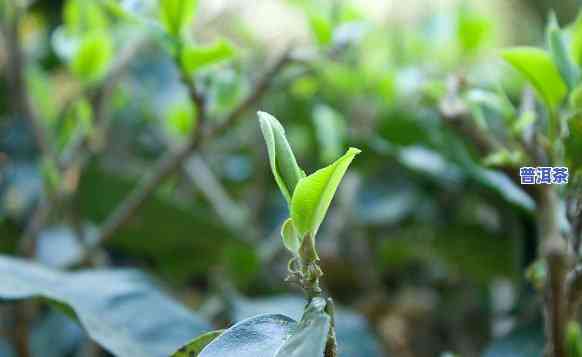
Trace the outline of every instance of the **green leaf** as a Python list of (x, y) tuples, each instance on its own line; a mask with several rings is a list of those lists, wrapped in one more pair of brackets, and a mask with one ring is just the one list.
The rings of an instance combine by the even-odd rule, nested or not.
[(323, 46), (327, 45), (331, 42), (333, 35), (333, 27), (331, 21), (324, 16), (319, 14), (309, 14), (309, 24), (315, 38), (318, 44)]
[(137, 271), (123, 270), (89, 270), (72, 273), (65, 273), (47, 268), (24, 260), (4, 256), (0, 256), (0, 299), (15, 300), (38, 298), (44, 299), (56, 306), (62, 308), (76, 319), (92, 339), (112, 354), (118, 356), (168, 357), (179, 346), (188, 341), (192, 334), (209, 330), (209, 325), (160, 291), (147, 277)]
[(181, 64), (186, 72), (192, 74), (203, 68), (232, 58), (235, 54), (235, 50), (231, 43), (225, 40), (220, 40), (209, 46), (197, 46), (191, 45), (184, 48), (181, 54)]
[(302, 238), (297, 232), (294, 226), (291, 218), (288, 218), (283, 224), (281, 230), (281, 234), (284, 246), (291, 252), (295, 255), (298, 255), (299, 250), (301, 246)]
[(354, 158), (361, 150), (354, 148), (350, 148), (343, 156), (330, 165), (300, 180), (293, 194), (291, 202), (291, 217), (298, 232), (302, 236), (309, 234), (315, 236), (319, 227), (323, 220), (339, 185), (347, 169)]
[(160, 20), (166, 31), (171, 35), (177, 38), (181, 38), (186, 28), (190, 26), (194, 18), (195, 13), (198, 0), (160, 0)]
[(572, 54), (573, 59), (576, 64), (580, 67), (582, 67), (582, 13), (580, 13), (577, 18), (572, 27), (571, 36), (571, 43), (570, 43)]
[(317, 297), (312, 300), (306, 308), (305, 312), (301, 320), (297, 325), (293, 332), (278, 351), (275, 357), (302, 357), (304, 356), (323, 357), (329, 331), (331, 324), (331, 317), (324, 311), (327, 304), (325, 298)]
[(182, 137), (185, 137), (191, 134), (195, 128), (197, 119), (196, 116), (196, 112), (193, 107), (190, 101), (184, 103), (180, 103), (171, 107), (167, 116), (167, 123), (171, 132), (175, 133)]
[(579, 70), (573, 62), (564, 39), (563, 34), (558, 24), (556, 16), (553, 12), (552, 14), (546, 32), (547, 44), (555, 64), (556, 64), (560, 74), (570, 89), (574, 88), (579, 76)]
[(214, 331), (208, 332), (197, 337), (183, 346), (174, 353), (171, 357), (197, 357), (200, 353), (204, 347), (205, 347), (216, 338), (222, 334), (226, 330), (216, 330)]
[(276, 352), (285, 341), (296, 325), (295, 321), (290, 318), (283, 315), (266, 314), (257, 316), (241, 321), (230, 328), (206, 346), (200, 353), (198, 357), (269, 357), (274, 356)]
[(567, 88), (562, 79), (551, 57), (547, 52), (537, 48), (529, 47), (516, 47), (503, 51), (502, 55), (504, 59), (524, 75), (533, 86), (539, 96), (551, 110), (555, 109), (562, 101), (567, 93)]
[(578, 85), (578, 86), (574, 88), (570, 95), (569, 100), (570, 107), (573, 109), (578, 110), (582, 109), (582, 85)]
[(95, 32), (84, 36), (82, 41), (73, 58), (71, 64), (71, 70), (77, 77), (86, 82), (93, 82), (102, 78), (106, 73), (109, 67), (112, 56), (113, 49), (110, 37), (105, 32)]
[(579, 324), (575, 321), (570, 321), (567, 326), (566, 339), (567, 357), (582, 357), (582, 332)]
[(292, 150), (286, 138), (285, 130), (276, 118), (265, 112), (258, 112), (261, 130), (265, 140), (267, 147), (270, 165), (274, 177), (283, 195), (290, 204), (291, 197), (300, 179), (304, 178), (305, 174), (298, 165)]
[(89, 32), (106, 30), (108, 26), (108, 20), (99, 2), (94, 0), (68, 0), (63, 11), (64, 23), (67, 30), (74, 34), (80, 35)]
[(462, 8), (459, 12), (457, 19), (457, 38), (463, 55), (472, 55), (481, 48), (486, 41), (491, 35), (492, 25), (491, 21), (488, 17), (466, 8)]

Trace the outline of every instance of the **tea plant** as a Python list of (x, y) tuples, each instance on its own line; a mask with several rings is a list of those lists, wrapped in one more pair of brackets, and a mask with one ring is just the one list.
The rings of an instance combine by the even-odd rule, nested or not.
[(469, 90), (461, 77), (453, 77), (449, 84), (449, 92), (441, 107), (444, 119), (482, 152), (486, 164), (496, 166), (511, 174), (516, 180), (530, 167), (566, 167), (569, 171), (569, 181), (555, 182), (533, 181), (531, 186), (523, 186), (535, 200), (538, 243), (538, 260), (528, 270), (528, 276), (542, 297), (546, 339), (545, 356), (579, 356), (581, 336), (576, 316), (580, 302), (580, 288), (581, 278), (579, 262), (580, 244), (582, 237), (582, 199), (581, 193), (582, 175), (580, 158), (582, 153), (580, 125), (581, 121), (579, 104), (581, 67), (580, 56), (582, 40), (582, 18), (563, 30), (559, 27), (556, 18), (552, 17), (546, 30), (546, 49), (527, 47), (508, 48), (502, 52), (503, 59), (523, 75), (541, 103), (540, 108), (535, 104), (531, 89), (525, 89), (520, 108), (516, 109), (502, 96), (493, 95), (498, 104), (495, 108), (500, 113), (507, 113), (505, 118), (507, 125), (503, 134), (495, 136), (487, 127), (489, 118), (485, 116), (470, 118), (475, 113), (467, 94)]
[[(250, 356), (259, 354), (263, 356), (337, 356), (334, 321), (334, 307), (332, 299), (324, 297), (320, 284), (320, 279), (323, 273), (319, 265), (319, 259), (315, 243), (316, 236), (342, 178), (355, 156), (361, 151), (351, 147), (345, 154), (330, 165), (307, 176), (297, 163), (282, 126), (277, 119), (265, 112), (258, 112), (260, 125), (267, 147), (270, 165), (275, 180), (287, 202), (291, 217), (284, 221), (281, 230), (282, 244), (294, 255), (289, 262), (289, 275), (287, 280), (297, 283), (304, 291), (307, 301), (304, 314), (300, 322), (294, 323), (291, 318), (281, 315), (262, 315), (248, 319), (235, 325), (224, 332), (202, 335), (177, 352), (174, 356), (186, 356), (197, 353), (201, 356), (225, 356), (234, 353)], [(262, 334), (258, 341), (254, 336), (258, 333)], [(266, 329), (265, 325), (273, 325), (272, 330)]]

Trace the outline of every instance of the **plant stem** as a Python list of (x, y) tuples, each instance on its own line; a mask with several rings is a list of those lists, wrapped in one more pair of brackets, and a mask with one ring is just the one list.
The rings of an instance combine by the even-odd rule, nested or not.
[(331, 319), (330, 328), (328, 335), (324, 357), (337, 357), (337, 342), (335, 328), (335, 305), (332, 298), (327, 298), (327, 304), (325, 310)]
[[(308, 302), (323, 295), (319, 280), (323, 273), (319, 265), (319, 258), (316, 250), (314, 237), (311, 233), (304, 237), (299, 253), (299, 259), (301, 272), (299, 280)], [(329, 316), (331, 320), (327, 338), (324, 357), (337, 357), (337, 343), (335, 329), (335, 307), (332, 299), (327, 297), (325, 311)]]
[(319, 265), (319, 259), (315, 247), (314, 235), (309, 234), (304, 237), (299, 253), (300, 257), (299, 258), (301, 266), (301, 280), (300, 282), (306, 296), (309, 301), (315, 297), (318, 297), (322, 295), (322, 289), (320, 288), (319, 279), (323, 274), (323, 273)]
[(538, 206), (538, 219), (540, 236), (541, 252), (547, 264), (547, 276), (544, 295), (544, 311), (546, 338), (546, 344), (545, 355), (549, 357), (566, 357), (565, 342), (565, 332), (568, 319), (567, 315), (568, 305), (566, 297), (566, 278), (568, 266), (568, 252), (566, 243), (560, 234), (559, 219), (559, 200), (556, 190), (548, 185), (541, 185)]

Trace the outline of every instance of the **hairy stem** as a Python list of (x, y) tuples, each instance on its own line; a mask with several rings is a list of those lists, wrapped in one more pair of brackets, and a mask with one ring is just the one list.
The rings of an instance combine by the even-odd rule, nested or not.
[(301, 285), (308, 300), (318, 297), (322, 295), (322, 290), (320, 286), (319, 280), (323, 273), (319, 265), (319, 259), (315, 247), (315, 243), (313, 235), (310, 234), (304, 237), (303, 242), (300, 249), (299, 258), (301, 269)]
[(330, 329), (328, 335), (324, 357), (337, 357), (337, 341), (335, 329), (335, 306), (332, 298), (327, 298), (327, 304), (325, 309), (326, 313), (330, 316), (331, 320)]

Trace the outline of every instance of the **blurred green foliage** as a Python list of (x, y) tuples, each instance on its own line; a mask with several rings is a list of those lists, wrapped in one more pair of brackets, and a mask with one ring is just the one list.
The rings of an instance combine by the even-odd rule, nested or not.
[[(427, 9), (408, 16), (398, 4), (394, 14), (380, 20), (364, 6), (347, 1), (292, 1), (276, 5), (299, 18), (294, 26), (305, 27), (294, 43), (290, 63), (275, 75), (258, 106), (252, 105), (222, 134), (206, 142), (198, 152), (210, 174), (187, 160), (104, 246), (96, 249), (99, 263), (111, 269), (133, 266), (167, 283), (165, 288), (198, 314), (205, 327), (180, 335), (151, 355), (166, 355), (211, 326), (221, 328), (260, 312), (271, 313), (273, 304), (297, 321), (302, 314), (286, 310), (278, 294), (294, 289), (283, 283), (289, 257), (278, 239), (296, 183), (288, 187), (290, 172), (280, 172), (282, 183), (271, 180), (271, 170), (284, 169), (266, 158), (289, 144), (307, 174), (329, 165), (352, 146), (363, 149), (340, 186), (323, 224), (321, 211), (309, 217), (301, 231), (319, 230), (318, 242), (326, 287), (351, 318), (337, 318), (339, 343), (350, 357), (383, 355), (432, 356), (448, 351), (470, 356), (534, 355), (541, 350), (541, 332), (535, 294), (523, 274), (536, 255), (534, 204), (530, 193), (510, 177), (528, 158), (519, 145), (533, 125), (557, 126), (554, 134), (564, 136), (564, 157), (573, 177), (582, 167), (582, 125), (579, 75), (582, 62), (582, 19), (562, 28), (552, 19), (542, 39), (500, 52), (509, 40), (532, 35), (500, 33), (505, 27), (494, 3), (466, 2), (440, 10), (420, 1)], [(56, 202), (55, 191), (64, 196), (49, 213), (38, 242), (57, 258), (75, 257), (73, 270), (88, 268), (78, 252), (88, 247), (58, 243), (74, 241), (79, 227), (99, 227), (166, 153), (178, 150), (200, 127), (203, 119), (219, 127), (249, 94), (285, 41), (274, 36), (267, 42), (259, 26), (269, 16), (258, 12), (245, 21), (245, 11), (226, 7), (213, 15), (211, 1), (177, 0), (145, 1), (34, 1), (21, 21), (26, 81), (35, 108), (60, 160), (53, 162), (44, 156), (27, 123), (14, 108), (5, 48), (0, 53), (0, 254), (15, 256), (39, 203)], [(494, 149), (483, 158), (480, 146), (443, 119), (442, 106), (451, 96), (451, 80), (462, 78), (457, 97), (470, 113), (469, 125), (495, 137)], [(274, 137), (275, 148), (264, 149), (255, 110), (266, 110), (281, 120), (287, 138)], [(513, 31), (544, 33), (537, 21), (517, 11), (509, 15)], [(526, 82), (553, 113), (538, 115), (539, 108), (519, 108)], [(76, 329), (67, 336), (54, 337), (54, 344), (80, 354), (86, 341)], [(73, 326), (58, 311), (42, 309), (37, 321), (54, 316), (56, 326)], [(568, 328), (568, 347), (572, 356), (579, 352), (579, 327)], [(146, 317), (150, 327), (168, 323), (161, 306)], [(3, 350), (11, 325), (0, 317), (0, 356)], [(130, 306), (134, 295), (130, 290), (103, 309), (107, 311), (121, 301)], [(204, 100), (195, 104), (186, 87), (191, 80)], [(5, 1), (0, 0), (2, 25), (11, 15)], [(61, 170), (79, 152), (86, 153), (80, 163)], [(130, 330), (141, 316), (135, 315), (121, 324)], [(360, 337), (368, 341), (368, 350), (353, 347)], [(254, 308), (252, 315), (239, 312), (242, 305)], [(207, 118), (198, 117), (202, 104), (209, 114)], [(89, 244), (94, 229), (84, 228)], [(0, 309), (10, 309), (14, 304), (2, 302)], [(135, 53), (123, 64), (128, 48)], [(119, 351), (98, 340), (109, 352)], [(291, 310), (303, 300), (294, 297)], [(83, 293), (99, 288), (87, 285)], [(284, 184), (285, 198), (278, 193)]]

